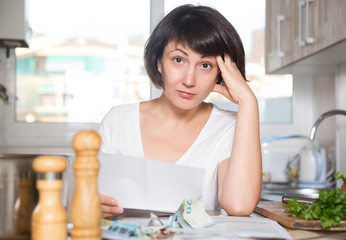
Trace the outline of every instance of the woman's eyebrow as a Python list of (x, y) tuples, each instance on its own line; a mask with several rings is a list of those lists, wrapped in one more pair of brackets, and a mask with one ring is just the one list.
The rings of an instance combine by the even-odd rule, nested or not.
[[(176, 48), (172, 50), (168, 53), (171, 53), (177, 51), (178, 51), (184, 54), (184, 55), (189, 56), (188, 52), (187, 52), (184, 50), (180, 48)], [(201, 56), (202, 60), (204, 58), (212, 58), (215, 56), (207, 55), (203, 55)]]
[(184, 55), (188, 56), (188, 53), (185, 51), (179, 48), (177, 48), (172, 50), (171, 49), (170, 53), (177, 51), (179, 51), (183, 53)]

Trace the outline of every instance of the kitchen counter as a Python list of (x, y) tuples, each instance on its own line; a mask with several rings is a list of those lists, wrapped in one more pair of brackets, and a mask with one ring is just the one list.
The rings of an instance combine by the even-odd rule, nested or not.
[[(282, 227), (283, 227), (292, 238), (293, 239), (298, 239), (296, 240), (303, 239), (346, 239), (346, 231), (341, 232), (339, 231), (315, 231), (299, 230), (291, 229), (281, 226)], [(211, 216), (215, 216), (224, 215), (219, 211), (207, 211), (207, 213)], [(254, 212), (250, 215), (250, 217), (255, 218), (268, 219), (266, 218), (261, 215)], [(239, 216), (239, 227), (241, 230), (242, 226), (242, 222), (243, 218)], [(232, 231), (231, 227), (229, 231)], [(188, 238), (191, 239), (195, 239), (193, 238)], [(195, 238), (198, 239), (200, 238)], [(204, 238), (207, 239), (209, 238)]]
[[(295, 230), (291, 229), (284, 227), (283, 227), (292, 238), (293, 239), (342, 239), (346, 239), (346, 232), (324, 231), (315, 231)], [(238, 227), (240, 232), (245, 231), (243, 230), (247, 228), (242, 225), (243, 217), (239, 217), (239, 222)], [(217, 211), (207, 211), (207, 213), (211, 216), (219, 216), (221, 212)], [(249, 216), (252, 218), (262, 218), (260, 219), (266, 218), (254, 212)], [(222, 233), (225, 229), (229, 229), (231, 232), (237, 231), (232, 227), (225, 227), (226, 225), (223, 226)], [(194, 237), (190, 235), (188, 239), (197, 239), (201, 238), (201, 235)], [(216, 238), (226, 239), (226, 238), (230, 236), (225, 236), (225, 238), (220, 237), (221, 236), (216, 236)], [(204, 239), (209, 239), (210, 234), (207, 234)], [(164, 222), (168, 219), (162, 218), (163, 222)], [(246, 239), (254, 239), (252, 238), (243, 238)], [(132, 221), (135, 219), (130, 219), (128, 220)], [(143, 222), (143, 219), (139, 220), (141, 222)], [(214, 227), (210, 227), (209, 229), (210, 229)]]
[[(293, 239), (297, 240), (304, 239), (346, 239), (346, 231), (317, 231), (297, 230), (291, 229), (284, 227), (283, 227), (292, 238)], [(29, 237), (19, 236), (11, 236), (13, 237), (7, 236), (5, 239), (4, 236), (0, 236), (0, 239), (23, 240), (27, 240), (31, 239)], [(216, 216), (220, 215), (220, 211), (207, 211), (207, 213), (211, 216)], [(254, 212), (250, 215), (250, 217), (257, 218), (266, 218)], [(66, 239), (70, 240), (71, 238), (69, 237)]]
[(287, 232), (291, 235), (292, 239), (298, 239), (296, 240), (303, 239), (338, 239), (342, 240), (346, 239), (346, 232), (338, 232), (318, 231), (312, 231), (298, 230), (294, 230), (285, 228)]
[[(283, 226), (282, 226), (294, 240), (307, 239), (340, 239), (345, 240), (346, 238), (346, 231), (324, 231), (314, 230), (316, 231), (308, 230), (300, 230), (287, 228)], [(217, 216), (221, 213), (218, 211), (207, 211), (209, 215), (213, 216)], [(256, 218), (266, 218), (261, 215), (254, 212), (249, 216)]]
[[(292, 238), (293, 239), (298, 239), (296, 240), (303, 239), (344, 239), (342, 240), (346, 239), (346, 231), (312, 231), (304, 230), (290, 229), (283, 226), (283, 227), (289, 234)], [(252, 213), (251, 216), (254, 217), (259, 217), (263, 218), (264, 217), (256, 213)]]

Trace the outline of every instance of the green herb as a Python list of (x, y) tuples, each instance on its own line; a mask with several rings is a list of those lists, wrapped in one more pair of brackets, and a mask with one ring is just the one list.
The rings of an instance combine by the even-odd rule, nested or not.
[[(313, 220), (321, 220), (321, 224), (322, 228), (335, 227), (339, 225), (341, 221), (346, 219), (346, 191), (338, 189), (334, 189), (328, 192), (323, 189), (319, 191), (319, 198), (314, 200), (312, 204), (303, 203), (299, 203), (296, 198), (289, 200), (287, 204), (281, 204), (288, 207), (286, 211), (292, 216), (297, 217), (302, 219)], [(344, 183), (346, 178), (339, 172), (334, 176), (338, 179), (343, 179)]]

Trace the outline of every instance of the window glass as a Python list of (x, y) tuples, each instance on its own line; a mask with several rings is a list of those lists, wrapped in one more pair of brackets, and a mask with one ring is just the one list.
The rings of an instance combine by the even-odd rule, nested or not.
[[(261, 123), (266, 123), (270, 124), (277, 123), (292, 123), (292, 108), (293, 80), (292, 75), (266, 75), (264, 63), (265, 15), (265, 0), (244, 0), (240, 1), (236, 0), (216, 0), (212, 1), (204, 0), (165, 0), (165, 12), (166, 14), (177, 6), (189, 3), (209, 6), (215, 8), (227, 18), (237, 30), (243, 42), (246, 55), (246, 74), (249, 81), (249, 85), (257, 97), (259, 102), (260, 119)], [(221, 95), (212, 92), (206, 101), (210, 101), (223, 108), (237, 111), (237, 105), (232, 103)]]
[(32, 30), (32, 34), (29, 44), (30, 48), (16, 48), (16, 120), (23, 122), (99, 123), (105, 114), (114, 105), (146, 100), (150, 98), (150, 84), (144, 68), (143, 59), (143, 50), (145, 42), (149, 36), (150, 18), (150, 0), (133, 0), (129, 1), (111, 0), (28, 0), (28, 6), (29, 23)]

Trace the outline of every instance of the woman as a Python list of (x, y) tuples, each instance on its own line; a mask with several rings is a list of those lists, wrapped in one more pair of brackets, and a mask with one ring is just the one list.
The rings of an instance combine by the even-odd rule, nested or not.
[[(261, 189), (261, 159), (259, 129), (259, 117), (257, 100), (245, 80), (245, 56), (243, 46), (238, 34), (231, 24), (216, 10), (203, 6), (184, 5), (173, 10), (155, 28), (145, 47), (145, 64), (148, 75), (155, 86), (164, 90), (159, 98), (144, 102), (114, 107), (105, 117), (99, 130), (102, 141), (101, 152), (129, 155), (206, 169), (203, 197), (206, 210), (222, 207), (229, 215), (248, 215), (252, 213), (260, 197)], [(203, 102), (210, 92), (218, 92), (239, 106), (238, 113), (222, 110), (212, 104)], [(100, 195), (103, 217), (108, 217), (123, 211), (115, 199), (108, 196)]]

